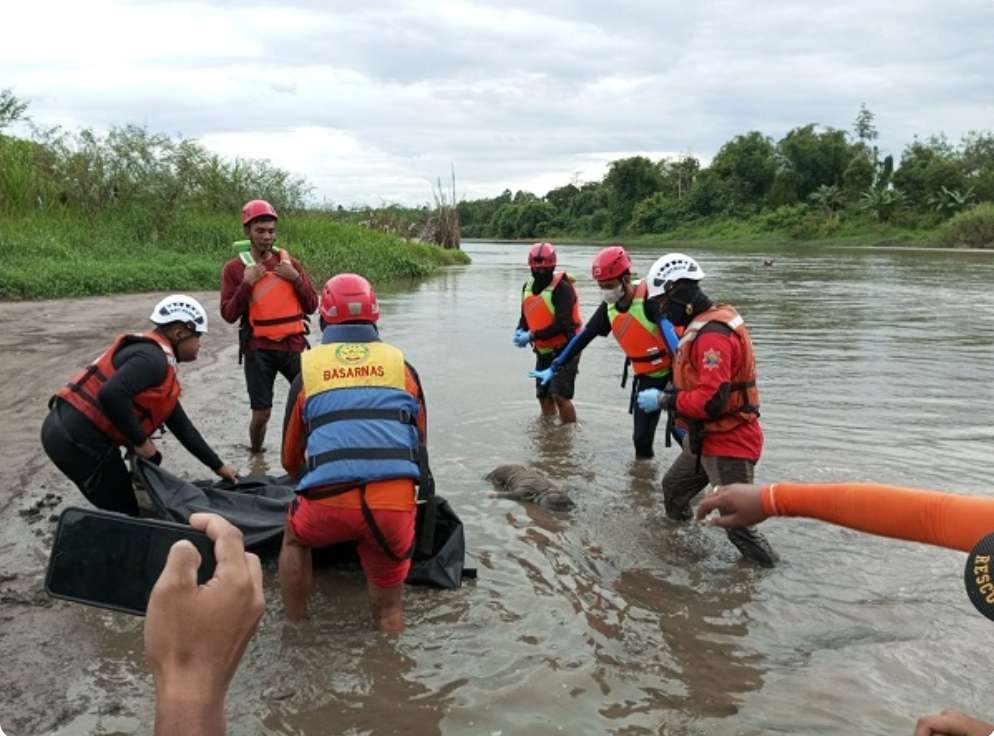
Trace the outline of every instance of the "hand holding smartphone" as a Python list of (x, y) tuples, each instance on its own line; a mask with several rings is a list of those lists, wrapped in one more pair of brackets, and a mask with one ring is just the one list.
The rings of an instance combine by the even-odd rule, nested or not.
[(156, 685), (155, 734), (197, 733), (221, 736), (225, 733), (224, 702), (229, 684), (265, 610), (261, 566), (258, 556), (245, 552), (241, 531), (215, 513), (197, 513), (190, 515), (190, 526), (140, 519), (96, 510), (73, 508), (62, 513), (50, 561), (46, 587), (54, 596), (131, 613), (147, 613), (144, 629), (144, 651)]
[(202, 585), (212, 577), (215, 567), (214, 544), (205, 533), (184, 525), (155, 520), (134, 518), (122, 514), (92, 509), (71, 507), (64, 510), (60, 517), (46, 577), (46, 592), (55, 597), (137, 615), (145, 615), (151, 591), (163, 570), (172, 545), (179, 540), (190, 541), (200, 554), (201, 562), (197, 571), (197, 582)]

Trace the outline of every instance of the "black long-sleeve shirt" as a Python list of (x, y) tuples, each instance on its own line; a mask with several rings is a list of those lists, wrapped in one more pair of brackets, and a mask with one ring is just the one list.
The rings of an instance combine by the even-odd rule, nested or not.
[[(165, 378), (168, 365), (165, 353), (157, 346), (147, 342), (139, 342), (125, 345), (111, 358), (116, 371), (98, 392), (98, 399), (107, 416), (132, 446), (142, 445), (148, 437), (140, 425), (133, 406), (133, 397), (147, 389), (161, 384)], [(216, 470), (224, 464), (194, 426), (178, 401), (165, 424), (185, 448), (211, 470)], [(67, 425), (67, 432), (83, 444), (106, 445), (109, 439), (82, 414), (74, 410), (60, 413)]]

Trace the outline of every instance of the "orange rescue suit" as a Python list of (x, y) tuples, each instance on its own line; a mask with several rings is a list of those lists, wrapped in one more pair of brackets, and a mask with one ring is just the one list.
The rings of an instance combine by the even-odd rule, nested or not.
[(697, 367), (691, 356), (694, 340), (708, 323), (717, 322), (725, 325), (738, 336), (743, 353), (740, 363), (734, 367), (730, 394), (724, 410), (721, 416), (703, 423), (708, 431), (726, 431), (747, 422), (757, 421), (759, 414), (759, 394), (756, 385), (756, 370), (754, 350), (749, 333), (742, 318), (735, 309), (727, 305), (717, 305), (696, 316), (687, 327), (680, 341), (674, 368), (674, 384), (678, 390), (691, 390), (697, 387), (699, 380)]

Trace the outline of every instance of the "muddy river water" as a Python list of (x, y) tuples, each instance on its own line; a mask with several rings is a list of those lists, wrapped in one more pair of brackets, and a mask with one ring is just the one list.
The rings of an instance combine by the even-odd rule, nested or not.
[[(746, 566), (719, 532), (697, 524), (676, 525), (665, 520), (658, 480), (675, 455), (659, 437), (654, 461), (633, 461), (626, 391), (620, 388), (621, 353), (612, 339), (596, 340), (584, 353), (577, 382), (578, 426), (540, 419), (530, 380), (531, 353), (512, 347), (526, 253), (521, 246), (471, 242), (472, 264), (381, 295), (383, 337), (403, 347), (421, 375), (428, 400), (432, 459), (439, 490), (461, 514), (479, 579), (454, 592), (408, 589), (408, 632), (393, 641), (370, 629), (361, 574), (353, 571), (321, 571), (308, 624), (285, 625), (272, 561), (266, 565), (267, 612), (232, 684), (227, 703), (229, 733), (328, 734), (911, 734), (915, 716), (951, 705), (994, 718), (988, 649), (994, 625), (975, 612), (964, 593), (962, 553), (875, 538), (805, 520), (772, 520), (763, 527), (784, 562), (772, 571)], [(820, 250), (767, 253), (697, 250), (710, 294), (738, 305), (751, 327), (758, 355), (767, 445), (757, 479), (867, 480), (993, 496), (994, 257), (985, 253)], [(0, 304), (0, 441), (5, 457), (0, 479), (0, 723), (8, 734), (149, 733), (153, 712), (151, 679), (143, 663), (141, 619), (48, 600), (41, 589), (55, 512), (83, 499), (42, 455), (37, 436), (48, 396), (122, 329), (139, 329), (156, 295)], [(199, 361), (182, 368), (185, 408), (221, 456), (244, 471), (279, 471), (275, 422), (262, 460), (250, 460), (245, 444), (248, 407), (232, 329), (216, 317), (217, 294), (204, 293), (213, 321)], [(492, 496), (483, 474), (506, 461), (535, 465), (571, 489), (576, 511), (558, 514)], [(559, 262), (576, 275), (586, 318), (598, 293), (588, 274), (593, 248), (563, 245)], [(161, 443), (169, 469), (199, 479), (210, 474), (168, 437)], [(635, 250), (635, 267), (644, 273), (659, 249)], [(285, 384), (279, 384), (274, 417), (281, 416)]]

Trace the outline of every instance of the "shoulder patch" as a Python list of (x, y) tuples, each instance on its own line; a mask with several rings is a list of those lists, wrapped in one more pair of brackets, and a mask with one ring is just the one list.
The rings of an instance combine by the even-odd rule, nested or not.
[(704, 368), (711, 370), (715, 369), (721, 364), (721, 353), (718, 349), (711, 348), (704, 352), (702, 362)]

